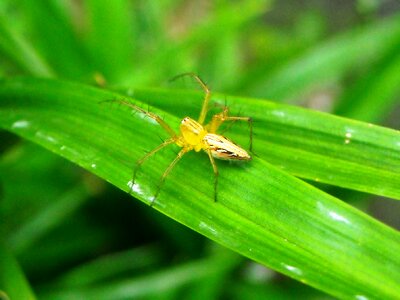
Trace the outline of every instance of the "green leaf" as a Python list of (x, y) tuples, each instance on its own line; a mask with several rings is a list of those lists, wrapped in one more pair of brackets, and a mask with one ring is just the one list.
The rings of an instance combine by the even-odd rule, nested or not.
[[(352, 68), (356, 65), (364, 66), (383, 54), (394, 45), (398, 44), (400, 40), (400, 15), (398, 14), (384, 20), (377, 21), (366, 26), (352, 29), (334, 37), (322, 43), (319, 43), (308, 51), (299, 55), (272, 72), (269, 71), (270, 63), (265, 64), (264, 72), (259, 72), (259, 76), (249, 76), (247, 80), (248, 86), (244, 89), (254, 95), (261, 96), (267, 98), (280, 100), (288, 102), (295, 101), (294, 97), (299, 99), (299, 93), (305, 92), (324, 81), (334, 80), (341, 77)], [(243, 92), (243, 87), (239, 92)]]
[(57, 71), (57, 75), (69, 78), (74, 78), (90, 80), (93, 73), (91, 63), (88, 59), (86, 54), (71, 24), (71, 21), (63, 8), (59, 6), (60, 4), (55, 1), (49, 0), (44, 0), (39, 2), (27, 0), (17, 0), (21, 7), (29, 22), (28, 28), (38, 50), (52, 68)]
[(25, 277), (23, 272), (15, 259), (5, 246), (0, 241), (0, 299), (21, 299), (32, 300), (36, 299)]
[(27, 143), (20, 143), (2, 155), (0, 159), (0, 181), (2, 185), (0, 208), (0, 217), (1, 221), (0, 236), (7, 240), (7, 244), (14, 253), (19, 255), (39, 241), (43, 242), (42, 238), (64, 221), (90, 198), (85, 184), (77, 181), (82, 179), (68, 169), (67, 164), (72, 165), (56, 155), (51, 154), (35, 144)]
[(88, 197), (87, 192), (82, 186), (77, 186), (69, 190), (53, 203), (44, 209), (38, 214), (23, 225), (19, 230), (14, 233), (9, 241), (9, 245), (13, 248), (14, 252), (20, 253), (29, 248), (35, 241), (39, 239), (61, 222), (66, 219), (81, 206)]
[[(259, 155), (247, 164), (230, 164), (218, 161), (219, 172), (218, 202), (213, 202), (212, 170), (206, 155), (191, 152), (177, 165), (167, 179), (153, 208), (229, 248), (287, 275), (340, 298), (396, 298), (400, 292), (400, 257), (397, 250), (400, 244), (400, 235), (395, 231), (345, 203), (286, 173), (270, 163), (271, 158), (265, 155), (266, 148), (277, 156), (293, 151), (292, 146), (299, 147), (297, 154), (292, 160), (294, 165), (306, 159), (303, 168), (314, 160), (322, 166), (321, 176), (336, 178), (335, 162), (342, 168), (353, 163), (353, 168), (346, 168), (348, 182), (359, 180), (367, 175), (363, 182), (353, 183), (365, 188), (388, 174), (393, 176), (391, 183), (398, 182), (399, 150), (400, 133), (388, 129), (292, 107), (254, 100), (230, 97), (226, 98), (233, 111), (239, 108), (255, 119), (254, 146)], [(14, 79), (0, 83), (0, 126), (39, 144), (87, 169), (128, 192), (134, 162), (160, 143), (159, 136), (165, 136), (159, 125), (139, 114), (132, 114), (122, 107), (98, 102), (122, 96), (110, 92), (78, 84), (36, 79)], [(139, 174), (132, 194), (145, 203), (150, 203), (162, 173), (175, 155), (172, 146), (145, 162)], [(147, 101), (163, 101), (165, 106), (176, 107), (175, 114), (183, 113), (181, 107), (200, 107), (198, 94), (146, 90)], [(247, 131), (236, 128), (228, 133), (237, 141), (244, 142), (247, 138)], [(165, 116), (165, 121), (177, 127), (181, 119), (162, 111), (150, 109), (154, 112)], [(388, 193), (399, 195), (395, 188), (386, 185), (380, 188)], [(272, 142), (279, 141), (285, 143), (280, 147)], [(224, 96), (213, 97), (223, 103)], [(332, 163), (327, 159), (334, 154)], [(311, 151), (321, 151), (312, 156)], [(134, 91), (135, 98), (141, 91)]]
[[(237, 256), (229, 252), (227, 253), (213, 255), (204, 259), (191, 261), (168, 269), (155, 272), (149, 275), (143, 275), (139, 277), (111, 282), (102, 283), (97, 285), (79, 287), (71, 287), (66, 290), (55, 290), (41, 295), (41, 299), (57, 299), (61, 300), (76, 299), (93, 299), (97, 300), (118, 299), (137, 299), (157, 296), (175, 292), (178, 288), (192, 284), (198, 285), (202, 280), (207, 281), (216, 277), (218, 281), (221, 281), (221, 275), (231, 270), (241, 259)], [(217, 290), (221, 288), (222, 284), (218, 284)], [(198, 299), (214, 299), (209, 297)]]
[(129, 273), (135, 273), (132, 271), (143, 271), (147, 267), (156, 265), (161, 263), (163, 257), (161, 249), (153, 245), (132, 249), (122, 252), (115, 253), (111, 255), (109, 254), (79, 266), (71, 270), (57, 279), (54, 285), (58, 288), (64, 287), (69, 289), (71, 288), (91, 285), (103, 282), (106, 280), (111, 280), (114, 276)]
[(123, 76), (133, 69), (133, 66), (128, 63), (132, 61), (133, 47), (130, 19), (129, 13), (131, 9), (129, 1), (105, 1), (86, 1), (86, 10), (89, 15), (89, 30), (88, 38), (90, 42), (89, 46), (92, 57), (99, 71), (103, 73), (108, 81), (114, 81)]
[[(254, 121), (254, 149), (256, 154), (285, 171), (300, 177), (369, 193), (400, 199), (400, 132), (370, 124), (291, 106), (253, 99), (214, 94), (213, 99), (221, 105), (228, 101), (233, 115), (237, 114), (251, 116)], [(199, 94), (148, 89), (127, 90), (137, 99), (144, 101), (153, 106), (182, 117), (187, 114), (193, 116), (198, 114), (202, 96)], [(230, 136), (246, 145), (248, 141), (242, 137), (249, 131), (243, 127), (228, 132)], [(179, 99), (179, 108), (174, 101), (167, 101), (171, 99)], [(237, 136), (236, 131), (242, 134)]]
[(336, 114), (365, 121), (374, 122), (381, 121), (394, 106), (397, 103), (400, 91), (400, 46), (396, 45), (382, 60), (374, 70), (374, 72), (368, 73), (360, 79), (352, 89), (347, 90), (341, 98), (335, 110)]
[(53, 74), (53, 72), (36, 51), (33, 47), (20, 33), (13, 30), (9, 22), (6, 21), (2, 11), (0, 15), (0, 49), (7, 58), (16, 63), (18, 67), (32, 75), (38, 75), (42, 77), (51, 77)]
[(164, 79), (172, 74), (177, 74), (187, 70), (188, 64), (181, 63), (188, 60), (192, 63), (189, 66), (193, 67), (193, 57), (195, 56), (199, 46), (204, 47), (210, 43), (214, 45), (216, 39), (220, 39), (223, 36), (229, 35), (233, 33), (261, 15), (269, 8), (271, 0), (253, 0), (247, 1), (232, 2), (220, 9), (215, 10), (214, 12), (199, 24), (195, 26), (184, 36), (177, 41), (173, 40), (167, 40), (157, 46), (163, 51), (155, 51), (154, 55), (150, 55), (146, 54), (141, 60), (136, 72), (124, 81), (125, 84), (132, 83), (137, 84), (157, 79)]

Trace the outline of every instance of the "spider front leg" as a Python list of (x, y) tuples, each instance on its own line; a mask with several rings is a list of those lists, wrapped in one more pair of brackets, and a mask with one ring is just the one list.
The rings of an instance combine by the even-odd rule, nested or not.
[(160, 150), (167, 146), (176, 142), (176, 138), (171, 138), (165, 141), (154, 149), (148, 153), (136, 162), (136, 164), (133, 170), (132, 181), (131, 179), (130, 189), (130, 193), (132, 193), (136, 178), (137, 172), (142, 164), (150, 157)]
[(202, 107), (198, 121), (201, 124), (203, 124), (205, 120), (208, 110), (209, 101), (211, 96), (211, 92), (206, 84), (199, 76), (194, 73), (184, 73), (176, 76), (171, 79), (171, 80), (175, 80), (181, 77), (188, 76), (193, 77), (201, 87), (203, 90), (205, 94), (203, 102)]
[[(166, 140), (161, 144), (137, 161), (133, 171), (132, 179), (130, 185), (130, 193), (132, 193), (134, 186), (137, 173), (141, 165), (150, 157), (165, 147), (169, 145), (178, 142), (179, 138), (168, 124), (157, 115), (141, 108), (125, 100), (113, 100), (107, 100), (103, 102), (116, 102), (122, 105), (127, 106), (135, 110), (156, 121), (171, 137), (167, 140)], [(152, 198), (151, 206), (158, 195), (160, 190), (161, 186), (169, 172), (176, 163), (186, 151), (182, 153), (183, 149), (179, 153), (177, 157), (171, 164), (164, 173), (162, 179), (161, 177), (161, 182), (153, 199)]]
[(156, 121), (171, 137), (176, 139), (176, 135), (175, 133), (169, 125), (162, 119), (157, 115), (151, 112), (145, 110), (140, 107), (135, 105), (129, 101), (116, 99), (111, 99), (113, 100), (106, 100), (101, 102), (115, 102), (125, 106), (127, 106), (139, 112)]
[(251, 153), (252, 151), (253, 127), (253, 119), (250, 117), (233, 116), (229, 116), (229, 108), (226, 106), (224, 106), (223, 111), (213, 116), (211, 121), (206, 127), (210, 133), (216, 133), (216, 132), (223, 122), (228, 121), (244, 121), (248, 122), (249, 126), (250, 134), (250, 143), (249, 148)]
[(183, 156), (184, 154), (188, 152), (188, 149), (184, 148), (180, 150), (180, 151), (173, 161), (170, 164), (164, 172), (161, 178), (158, 186), (155, 195), (151, 201), (150, 206), (152, 206), (156, 198), (157, 198), (162, 186), (164, 183), (166, 178), (170, 172), (176, 164)]

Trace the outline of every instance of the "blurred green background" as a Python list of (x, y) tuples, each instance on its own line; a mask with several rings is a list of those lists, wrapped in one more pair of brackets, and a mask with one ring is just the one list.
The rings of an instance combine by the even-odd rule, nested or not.
[[(191, 71), (200, 75), (214, 91), (249, 97), (257, 97), (301, 106), (400, 129), (400, 2), (394, 0), (324, 1), (260, 1), (190, 1), (168, 0), (157, 1), (99, 0), (74, 1), (58, 0), (1, 0), (0, 5), (0, 78), (24, 75), (28, 76), (66, 79), (117, 90), (122, 88), (171, 86), (168, 79), (180, 73)], [(327, 299), (331, 297), (239, 256), (160, 214), (73, 164), (33, 144), (1, 130), (0, 138), (0, 236), (9, 252), (0, 253), (0, 259), (13, 254), (39, 299), (70, 299), (67, 292), (71, 288), (105, 285), (110, 299), (124, 299), (123, 294), (140, 299), (301, 299)], [(321, 186), (329, 192), (346, 200), (395, 228), (400, 228), (400, 203), (346, 190)], [(181, 85), (196, 88), (189, 80)], [(19, 266), (10, 266), (18, 277)]]

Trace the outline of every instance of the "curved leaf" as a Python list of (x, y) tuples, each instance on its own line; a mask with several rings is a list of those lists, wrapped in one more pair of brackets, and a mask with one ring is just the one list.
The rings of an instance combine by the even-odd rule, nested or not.
[[(254, 119), (255, 151), (259, 156), (291, 174), (316, 181), (393, 198), (400, 199), (400, 132), (370, 124), (296, 107), (248, 98), (232, 97), (217, 94), (212, 98), (222, 106), (227, 100), (233, 114), (248, 115)], [(203, 95), (198, 94), (157, 90), (136, 89), (128, 91), (136, 98), (164, 110), (182, 117), (186, 114), (197, 116)], [(229, 135), (246, 144), (246, 140), (235, 134), (236, 130), (244, 135), (246, 127), (230, 130)], [(168, 101), (171, 97), (177, 101)]]
[[(256, 128), (254, 143), (258, 146), (259, 156), (249, 163), (237, 165), (219, 162), (220, 178), (217, 203), (213, 203), (212, 172), (206, 155), (190, 152), (172, 172), (155, 203), (154, 208), (210, 238), (242, 254), (301, 281), (341, 298), (396, 298), (400, 293), (400, 257), (398, 253), (400, 236), (397, 232), (352, 207), (273, 166), (262, 151), (266, 146), (276, 148), (268, 141), (280, 138), (285, 142), (292, 133), (297, 138), (274, 152), (289, 151), (294, 141), (306, 149), (312, 149), (321, 142), (320, 149), (329, 152), (325, 147), (337, 145), (331, 152), (338, 152), (338, 161), (350, 153), (355, 157), (361, 155), (372, 161), (372, 167), (378, 163), (370, 153), (388, 156), (381, 167), (397, 167), (399, 162), (396, 152), (398, 133), (387, 129), (276, 104), (234, 98), (248, 114), (254, 113)], [(151, 149), (159, 144), (160, 127), (138, 113), (133, 115), (121, 107), (108, 105), (99, 101), (121, 96), (110, 92), (78, 84), (36, 79), (14, 79), (0, 83), (0, 126), (37, 143), (73, 161), (124, 190), (129, 190), (133, 163), (143, 155), (143, 151)], [(145, 163), (138, 177), (133, 195), (145, 203), (151, 201), (163, 170), (175, 156), (172, 146)], [(176, 93), (165, 92), (162, 100), (176, 106), (179, 99)], [(163, 115), (168, 123), (179, 124), (179, 118), (161, 111), (153, 111)], [(351, 143), (345, 144), (346, 128), (358, 130), (352, 132)], [(236, 140), (245, 141), (245, 135), (231, 134)], [(348, 179), (357, 173), (358, 169), (350, 169)], [(339, 152), (347, 147), (351, 148), (344, 155)], [(304, 150), (298, 160), (309, 155)], [(300, 135), (304, 130), (309, 136)]]

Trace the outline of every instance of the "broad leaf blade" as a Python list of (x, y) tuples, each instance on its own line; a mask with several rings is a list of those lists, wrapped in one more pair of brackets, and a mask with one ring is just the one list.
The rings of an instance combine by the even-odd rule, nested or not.
[[(155, 203), (154, 208), (210, 238), (240, 253), (301, 281), (342, 298), (396, 298), (400, 292), (400, 258), (397, 250), (400, 244), (400, 236), (397, 232), (333, 197), (274, 167), (261, 155), (248, 164), (232, 165), (225, 163), (218, 163), (220, 171), (219, 202), (212, 203), (212, 171), (206, 156), (191, 152), (172, 172)], [(132, 115), (123, 108), (100, 105), (99, 101), (119, 96), (109, 92), (81, 85), (54, 81), (23, 79), (2, 82), (0, 86), (0, 126), (36, 142), (84, 167), (122, 189), (127, 190), (134, 162), (143, 155), (143, 150), (148, 150), (159, 144), (160, 127), (138, 114)], [(152, 198), (161, 173), (176, 154), (168, 149), (161, 154), (145, 162), (133, 193), (139, 199), (148, 203)], [(179, 119), (166, 113), (165, 120), (172, 124), (179, 124)], [(171, 96), (165, 100), (173, 104), (176, 99)], [(254, 138), (256, 143), (262, 142), (264, 136)], [(320, 119), (318, 123), (310, 123), (310, 127), (318, 125), (323, 127)], [(379, 133), (383, 129), (371, 128), (371, 132)], [(245, 110), (255, 105), (243, 104)], [(295, 123), (297, 118), (288, 119)]]

